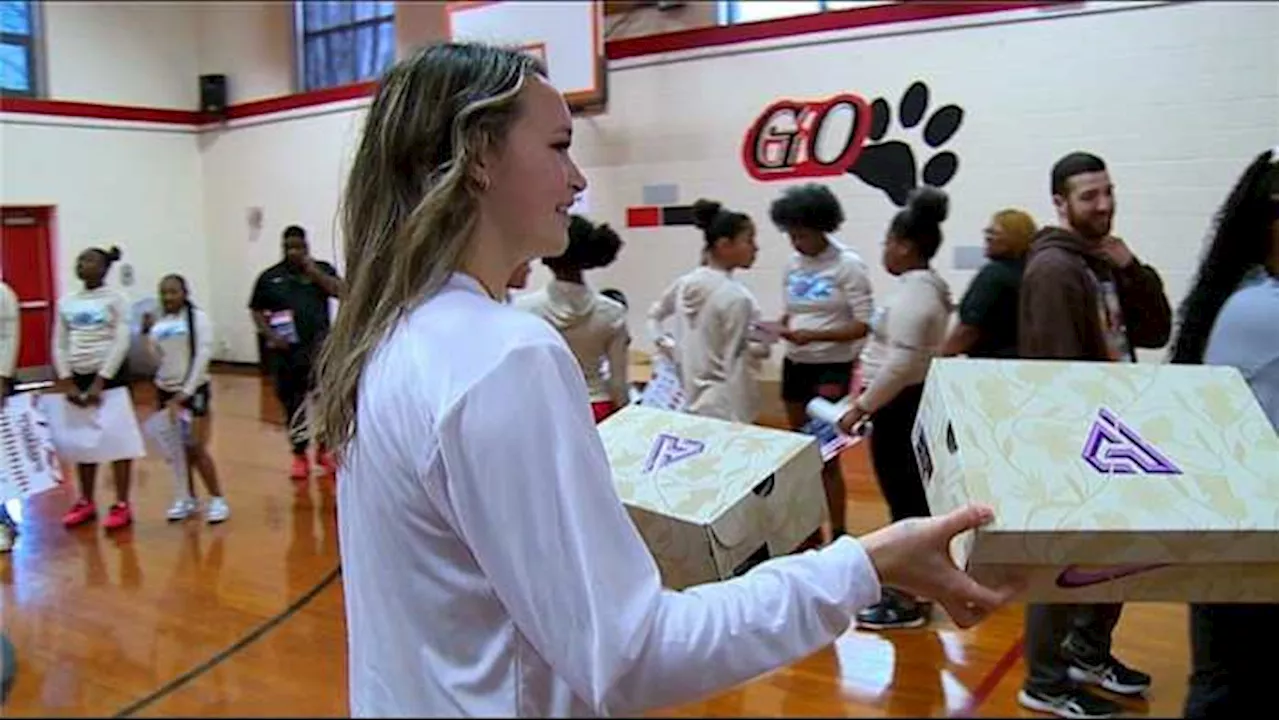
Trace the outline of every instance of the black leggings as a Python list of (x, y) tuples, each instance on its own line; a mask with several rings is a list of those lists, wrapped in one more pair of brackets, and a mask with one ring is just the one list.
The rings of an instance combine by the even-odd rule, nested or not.
[(311, 434), (306, 409), (308, 396), (315, 386), (310, 352), (296, 349), (288, 353), (274, 353), (268, 362), (276, 394), (285, 411), (285, 422), (289, 430), (290, 443), (294, 454), (304, 454), (308, 447)]
[(896, 521), (911, 517), (928, 517), (930, 513), (911, 438), (913, 426), (922, 395), (923, 384), (915, 384), (903, 389), (888, 403), (871, 415), (870, 446), (873, 465), (882, 494), (889, 507), (892, 519)]
[(1260, 649), (1251, 658), (1250, 645), (1268, 640), (1277, 630), (1280, 616), (1277, 604), (1193, 604), (1190, 609), (1190, 628), (1192, 655), (1192, 670), (1184, 711), (1185, 718), (1247, 717), (1251, 716), (1268, 717), (1277, 710), (1277, 696), (1270, 684), (1277, 676), (1277, 658)]

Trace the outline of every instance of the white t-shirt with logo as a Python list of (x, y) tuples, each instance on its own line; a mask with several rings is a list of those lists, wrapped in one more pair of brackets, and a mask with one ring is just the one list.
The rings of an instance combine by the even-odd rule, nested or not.
[[(826, 331), (846, 326), (855, 319), (865, 323), (870, 321), (874, 306), (872, 289), (867, 266), (857, 253), (833, 240), (829, 240), (829, 245), (822, 253), (812, 257), (794, 252), (785, 268), (783, 281), (784, 305), (791, 330)], [(850, 342), (814, 342), (801, 346), (786, 344), (785, 355), (791, 362), (812, 364), (853, 362), (858, 356), (866, 339)]]

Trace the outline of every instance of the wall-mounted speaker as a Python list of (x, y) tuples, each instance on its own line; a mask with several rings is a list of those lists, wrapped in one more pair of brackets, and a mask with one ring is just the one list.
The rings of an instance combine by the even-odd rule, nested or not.
[(213, 74), (209, 75), (201, 75), (199, 79), (200, 95), (200, 106), (201, 112), (220, 117), (226, 114), (227, 102), (227, 93), (226, 76), (221, 74)]

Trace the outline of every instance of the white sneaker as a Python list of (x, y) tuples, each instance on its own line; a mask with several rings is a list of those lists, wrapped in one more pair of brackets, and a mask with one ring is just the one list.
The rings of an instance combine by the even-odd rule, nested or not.
[(0, 522), (0, 553), (7, 553), (12, 550), (16, 533), (13, 529), (6, 524)]
[(230, 515), (230, 508), (224, 498), (220, 497), (211, 497), (208, 502), (205, 513), (207, 523), (214, 524), (222, 522), (228, 519)]
[(180, 521), (185, 519), (197, 511), (198, 507), (197, 502), (192, 496), (177, 498), (167, 511), (167, 518), (171, 521)]

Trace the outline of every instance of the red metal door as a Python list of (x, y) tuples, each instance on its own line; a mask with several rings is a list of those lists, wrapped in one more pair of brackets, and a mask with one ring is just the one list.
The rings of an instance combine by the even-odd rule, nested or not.
[(0, 211), (0, 276), (13, 289), (19, 300), (21, 337), (18, 364), (19, 369), (46, 367), (52, 363), (51, 339), (56, 301), (56, 288), (54, 276), (55, 256), (52, 207), (2, 207)]

